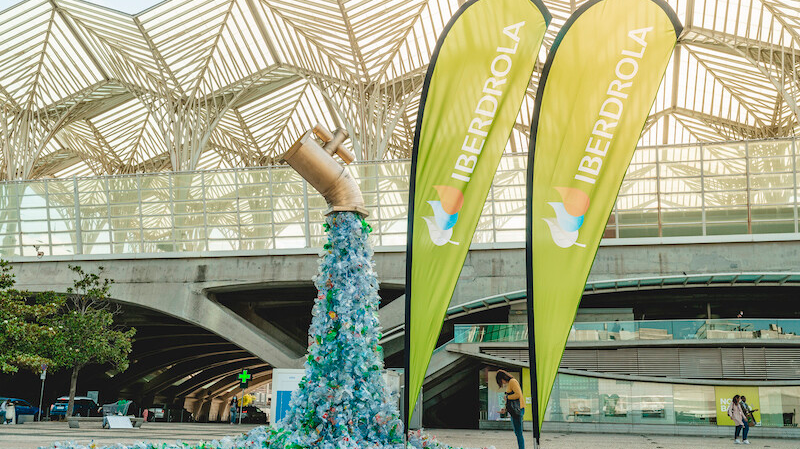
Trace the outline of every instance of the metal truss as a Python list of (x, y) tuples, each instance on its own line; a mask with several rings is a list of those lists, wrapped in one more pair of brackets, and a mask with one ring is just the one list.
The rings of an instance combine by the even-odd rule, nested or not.
[[(303, 132), (317, 122), (346, 127), (353, 137), (349, 145), (360, 160), (388, 160), (408, 157), (412, 146), (419, 96), (430, 57), (438, 36), (461, 2), (455, 0), (170, 0), (133, 16), (77, 0), (26, 0), (0, 14), (0, 179), (10, 180), (270, 165)], [(669, 0), (685, 27), (641, 138), (642, 145), (724, 141), (794, 136), (800, 129), (800, 3), (796, 0)], [(536, 70), (506, 151), (526, 151), (538, 74)], [(554, 17), (539, 58), (539, 68), (565, 19), (584, 2), (574, 0), (544, 0)]]

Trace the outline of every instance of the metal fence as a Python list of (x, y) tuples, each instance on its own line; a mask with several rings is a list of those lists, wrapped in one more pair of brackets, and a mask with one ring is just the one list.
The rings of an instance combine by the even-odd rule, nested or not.
[[(324, 244), (323, 217), (326, 202), (287, 165), (258, 168), (27, 181), (0, 183), (0, 256), (167, 253), (315, 248)], [(605, 244), (655, 237), (672, 238), (730, 236), (754, 234), (781, 234), (793, 239), (798, 232), (797, 185), (798, 146), (796, 139), (669, 146), (641, 147), (635, 152), (604, 234)], [(406, 243), (409, 160), (356, 163), (348, 168), (358, 181), (371, 214), (372, 244), (378, 247), (398, 247)], [(525, 176), (527, 154), (508, 154), (502, 158), (472, 243), (520, 243), (525, 241)]]

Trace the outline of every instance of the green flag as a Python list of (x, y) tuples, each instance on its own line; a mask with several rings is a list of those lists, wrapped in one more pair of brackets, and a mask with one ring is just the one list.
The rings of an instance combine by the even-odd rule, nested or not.
[(450, 301), (492, 181), (530, 80), (550, 16), (540, 0), (472, 0), (464, 4), (451, 19), (439, 40), (429, 65), (421, 97), (412, 158), (406, 281), (406, 370), (405, 407), (407, 424), (418, 396)]
[(534, 422), (537, 430), (542, 421), (563, 352), (598, 246), (623, 179), (682, 27), (675, 14), (663, 0), (594, 0), (583, 5), (562, 27), (549, 54), (538, 89), (532, 125), (528, 172), (528, 215), (527, 263), (529, 335), (536, 340), (531, 341), (532, 386), (534, 390)]

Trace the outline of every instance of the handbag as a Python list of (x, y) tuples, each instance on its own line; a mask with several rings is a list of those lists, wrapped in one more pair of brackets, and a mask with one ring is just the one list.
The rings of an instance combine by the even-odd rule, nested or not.
[[(514, 417), (519, 417), (522, 413), (520, 399), (507, 399), (506, 404), (506, 411)], [(510, 393), (506, 393), (507, 396)]]

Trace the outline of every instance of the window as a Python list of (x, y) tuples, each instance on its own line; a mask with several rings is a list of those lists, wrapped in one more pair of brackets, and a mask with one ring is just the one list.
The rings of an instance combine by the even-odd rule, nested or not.
[(676, 424), (703, 425), (716, 424), (715, 393), (714, 388), (710, 386), (680, 385), (673, 385), (673, 395)]
[(798, 418), (797, 413), (800, 408), (800, 387), (759, 387), (762, 425), (774, 427), (796, 427), (798, 424)]

